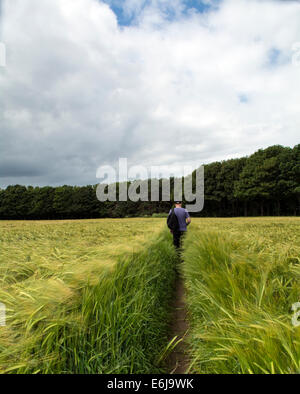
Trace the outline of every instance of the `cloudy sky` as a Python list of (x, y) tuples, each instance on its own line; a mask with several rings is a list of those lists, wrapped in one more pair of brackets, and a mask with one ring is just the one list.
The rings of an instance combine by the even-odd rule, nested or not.
[(96, 184), (96, 169), (102, 165), (115, 165), (119, 157), (128, 157), (129, 164), (152, 165), (191, 165), (195, 167), (203, 163), (251, 154), (257, 149), (276, 144), (293, 146), (300, 142), (300, 2), (285, 0), (106, 0), (2, 0), (0, 39), (6, 46), (6, 67), (0, 67), (0, 187), (18, 183), (27, 185)]

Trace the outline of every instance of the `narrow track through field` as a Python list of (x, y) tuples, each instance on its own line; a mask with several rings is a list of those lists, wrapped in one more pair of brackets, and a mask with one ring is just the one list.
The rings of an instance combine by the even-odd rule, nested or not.
[(174, 303), (173, 308), (174, 312), (172, 318), (172, 322), (170, 328), (170, 340), (177, 336), (176, 342), (180, 341), (179, 342), (171, 353), (167, 359), (168, 373), (177, 374), (185, 374), (189, 366), (189, 360), (187, 354), (187, 345), (185, 339), (188, 329), (187, 308), (186, 310), (184, 281), (180, 274), (178, 274), (176, 279)]

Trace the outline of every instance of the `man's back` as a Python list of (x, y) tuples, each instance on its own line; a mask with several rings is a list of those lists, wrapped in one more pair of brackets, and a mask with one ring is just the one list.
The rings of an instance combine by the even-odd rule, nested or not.
[[(187, 210), (183, 208), (176, 207), (175, 209), (174, 207), (174, 211), (178, 219), (178, 222), (179, 226), (178, 231), (187, 231), (187, 227), (186, 220), (189, 216), (189, 214)], [(170, 212), (168, 213), (171, 213), (171, 209)]]

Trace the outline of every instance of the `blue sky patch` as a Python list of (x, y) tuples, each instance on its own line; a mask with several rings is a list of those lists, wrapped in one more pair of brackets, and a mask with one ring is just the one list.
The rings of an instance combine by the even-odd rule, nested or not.
[(271, 48), (271, 49), (268, 54), (268, 61), (270, 65), (277, 65), (278, 63), (281, 52), (276, 48)]
[(250, 100), (249, 99), (247, 95), (242, 93), (243, 94), (239, 94), (238, 97), (240, 102), (242, 103), (246, 103)]
[[(141, 13), (145, 7), (151, 4), (151, 0), (140, 0), (140, 4), (138, 9), (134, 12), (129, 13), (125, 11), (124, 6), (126, 0), (104, 0), (102, 1), (109, 5), (116, 15), (119, 25), (124, 26), (130, 26), (133, 22), (137, 14)], [(182, 14), (188, 14), (191, 10), (195, 10), (197, 12), (202, 13), (206, 12), (210, 10), (223, 0), (212, 0), (209, 5), (207, 1), (199, 0), (182, 0), (183, 10)], [(162, 10), (166, 16), (168, 20), (172, 20), (176, 17), (176, 13), (174, 11), (174, 7), (172, 7), (172, 0), (169, 0), (169, 7), (167, 2), (162, 3)]]
[(275, 67), (283, 66), (290, 63), (291, 59), (290, 60), (290, 55), (291, 54), (286, 51), (279, 50), (278, 48), (274, 47), (272, 47), (267, 53), (266, 67), (269, 68), (277, 68)]
[(211, 7), (211, 5), (203, 3), (201, 0), (185, 0), (184, 3), (186, 7), (187, 10), (192, 8), (197, 10), (197, 11), (202, 13), (203, 12), (207, 12)]

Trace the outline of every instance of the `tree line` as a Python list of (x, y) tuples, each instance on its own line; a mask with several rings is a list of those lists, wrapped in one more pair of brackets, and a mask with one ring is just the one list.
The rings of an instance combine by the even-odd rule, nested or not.
[[(205, 174), (205, 196), (204, 209), (194, 216), (212, 217), (299, 215), (300, 208), (300, 143), (293, 148), (277, 145), (262, 149), (247, 157), (211, 163), (204, 166)], [(122, 202), (116, 201), (99, 202), (96, 193), (97, 185), (79, 186), (37, 187), (17, 185), (12, 185), (0, 190), (0, 219), (75, 219), (92, 218), (149, 216), (167, 213), (170, 208), (171, 202), (131, 201)], [(171, 189), (175, 178), (171, 178)], [(162, 180), (160, 180), (160, 191), (162, 187)]]

